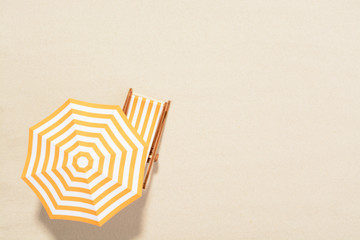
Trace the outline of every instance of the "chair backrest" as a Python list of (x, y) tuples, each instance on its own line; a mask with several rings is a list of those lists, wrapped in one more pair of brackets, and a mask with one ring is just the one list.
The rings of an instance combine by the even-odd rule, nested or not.
[(132, 92), (127, 111), (127, 116), (130, 121), (132, 125), (143, 139), (147, 143), (149, 144), (149, 152), (154, 140), (155, 133), (159, 123), (160, 118), (164, 110), (165, 102), (157, 100)]

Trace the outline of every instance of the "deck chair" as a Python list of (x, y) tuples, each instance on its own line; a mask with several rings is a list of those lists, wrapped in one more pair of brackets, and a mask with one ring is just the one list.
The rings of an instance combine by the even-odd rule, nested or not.
[(143, 189), (145, 189), (149, 180), (150, 174), (153, 164), (153, 163), (157, 161), (159, 156), (158, 152), (159, 144), (162, 134), (164, 127), (167, 114), (169, 110), (170, 105), (170, 101), (165, 102), (163, 101), (153, 99), (133, 92), (132, 88), (130, 88), (123, 109), (124, 113), (126, 114), (132, 125), (144, 140), (150, 146), (148, 150), (147, 157), (147, 167), (144, 179)]

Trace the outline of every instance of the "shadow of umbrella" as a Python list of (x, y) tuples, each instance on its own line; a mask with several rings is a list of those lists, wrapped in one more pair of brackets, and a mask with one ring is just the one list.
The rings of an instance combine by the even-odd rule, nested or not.
[[(143, 192), (143, 196), (123, 209), (119, 212), (101, 227), (85, 223), (73, 221), (64, 220), (50, 219), (43, 206), (40, 203), (39, 221), (54, 235), (54, 239), (61, 240), (71, 240), (75, 239), (84, 240), (110, 240), (115, 239), (128, 240), (132, 239), (141, 233), (142, 227), (142, 220), (141, 220), (146, 201), (148, 197), (150, 188)], [(158, 167), (156, 166), (154, 170)]]

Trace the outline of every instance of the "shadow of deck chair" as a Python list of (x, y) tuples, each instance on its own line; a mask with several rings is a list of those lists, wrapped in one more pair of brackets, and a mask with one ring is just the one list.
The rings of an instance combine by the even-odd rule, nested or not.
[(148, 150), (147, 157), (147, 162), (148, 164), (144, 178), (143, 189), (145, 189), (149, 180), (150, 175), (153, 163), (157, 161), (159, 156), (158, 152), (159, 144), (162, 134), (164, 127), (167, 114), (169, 110), (170, 105), (170, 101), (165, 102), (147, 97), (133, 92), (132, 88), (130, 88), (123, 109), (124, 113), (126, 114), (132, 125), (144, 140), (150, 146)]

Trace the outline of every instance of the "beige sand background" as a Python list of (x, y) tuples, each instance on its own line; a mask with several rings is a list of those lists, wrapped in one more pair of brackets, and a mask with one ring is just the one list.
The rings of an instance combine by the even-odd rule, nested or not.
[[(360, 239), (360, 40), (360, 1), (238, 1), (133, 1), (48, 1), (0, 0), (0, 135), (0, 239), (82, 239), (278, 239)], [(149, 188), (142, 198), (123, 210), (101, 228), (81, 223), (49, 219), (36, 196), (20, 178), (27, 152), (28, 128), (41, 120), (57, 108), (69, 97), (91, 102), (123, 105), (129, 87), (143, 94), (161, 99), (173, 101), (160, 151), (160, 157)]]

